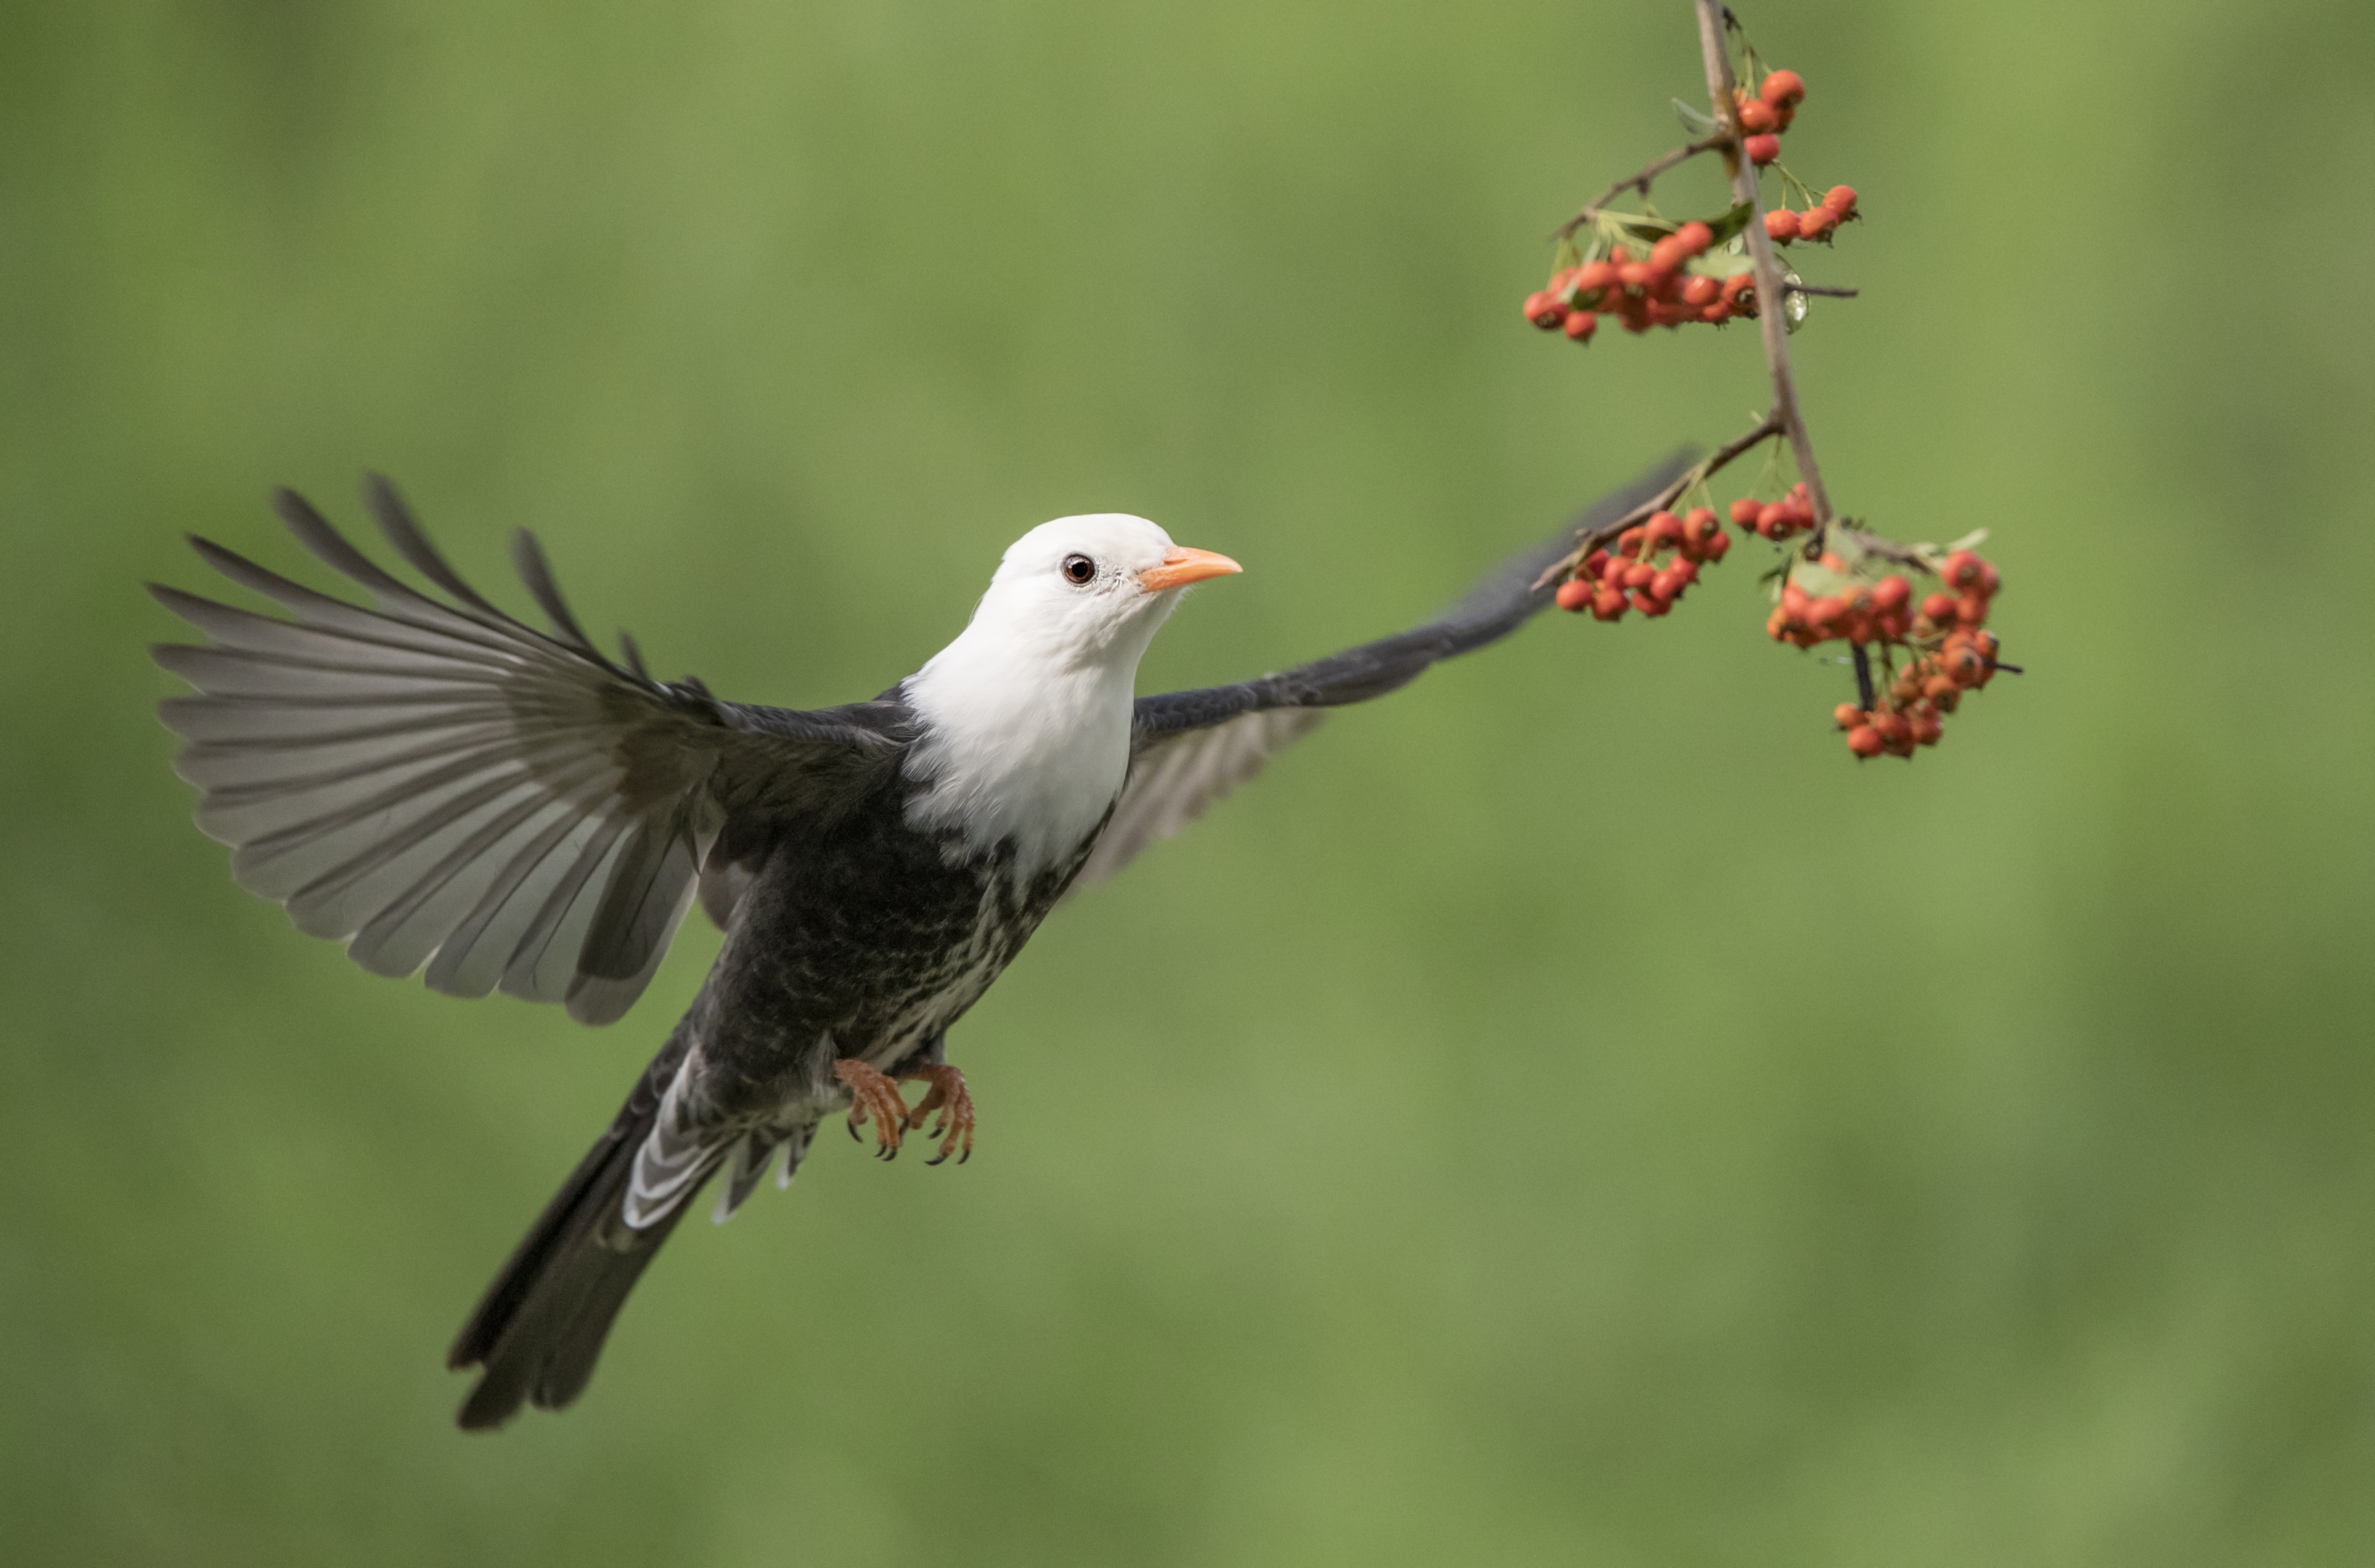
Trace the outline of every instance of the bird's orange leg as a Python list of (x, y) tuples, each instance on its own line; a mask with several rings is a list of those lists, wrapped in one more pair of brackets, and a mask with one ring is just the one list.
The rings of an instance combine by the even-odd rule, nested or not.
[(892, 1079), (861, 1059), (851, 1056), (835, 1061), (834, 1074), (851, 1091), (853, 1100), (847, 1124), (853, 1139), (859, 1138), (858, 1128), (871, 1118), (876, 1126), (879, 1159), (895, 1159), (907, 1121), (907, 1111), (898, 1087)]
[(912, 1067), (901, 1073), (902, 1078), (921, 1079), (932, 1085), (927, 1094), (906, 1115), (906, 1127), (920, 1130), (928, 1114), (939, 1113), (928, 1136), (942, 1138), (938, 1153), (928, 1163), (938, 1165), (955, 1152), (960, 1165), (970, 1158), (976, 1119), (974, 1106), (963, 1074), (957, 1067), (943, 1063)]

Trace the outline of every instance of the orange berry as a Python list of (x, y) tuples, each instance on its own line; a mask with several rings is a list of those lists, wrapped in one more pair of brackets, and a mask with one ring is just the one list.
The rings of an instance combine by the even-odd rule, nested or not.
[(1990, 602), (1983, 596), (1974, 593), (1967, 593), (1956, 602), (1956, 616), (1957, 621), (1965, 626), (1977, 627), (1985, 620)]
[(1729, 536), (1718, 532), (1710, 537), (1704, 548), (1707, 560), (1719, 561), (1731, 548)]
[(1855, 214), (1858, 194), (1850, 187), (1843, 184), (1832, 187), (1823, 197), (1822, 206), (1831, 211), (1837, 219), (1843, 221)]
[(1610, 557), (1605, 548), (1596, 548), (1587, 556), (1581, 564), (1581, 573), (1597, 578), (1603, 570)]
[(1982, 563), (1977, 556), (1968, 550), (1957, 550), (1951, 553), (1943, 564), (1941, 575), (1948, 584), (1957, 587), (1968, 587), (1976, 584), (1979, 577), (1979, 569)]
[(1991, 597), (2001, 588), (2001, 579), (1998, 571), (1990, 563), (1983, 560), (1979, 564), (1979, 581), (1974, 585), (1977, 592)]
[(1730, 514), (1732, 522), (1737, 525), (1744, 527), (1754, 527), (1763, 504), (1751, 497), (1743, 497), (1736, 500), (1731, 504)]
[(1555, 595), (1555, 603), (1560, 609), (1572, 612), (1583, 610), (1592, 603), (1596, 595), (1596, 585), (1586, 578), (1578, 576), (1560, 585)]
[(1920, 607), (1921, 614), (1934, 621), (1942, 623), (1952, 619), (1955, 614), (1956, 601), (1954, 596), (1944, 593), (1932, 593), (1923, 599)]
[(1639, 589), (1647, 585), (1655, 578), (1656, 569), (1644, 562), (1637, 562), (1628, 565), (1623, 579), (1623, 585), (1628, 588)]
[(1738, 116), (1742, 129), (1752, 134), (1772, 133), (1778, 130), (1778, 119), (1772, 106), (1759, 99), (1752, 99), (1739, 105)]
[(1545, 330), (1556, 327), (1564, 317), (1565, 310), (1548, 290), (1540, 290), (1528, 297), (1524, 304), (1524, 314), (1533, 325)]
[(1582, 342), (1589, 340), (1596, 330), (1597, 317), (1593, 312), (1586, 311), (1574, 311), (1564, 317), (1563, 331), (1572, 341)]
[(1778, 136), (1766, 134), (1748, 136), (1743, 143), (1743, 149), (1754, 164), (1760, 166), (1770, 164), (1778, 160), (1779, 147)]
[(1879, 731), (1868, 725), (1861, 725), (1849, 732), (1848, 744), (1852, 753), (1861, 759), (1867, 759), (1880, 755), (1885, 744)]
[(1800, 237), (1811, 241), (1824, 240), (1837, 227), (1837, 218), (1826, 207), (1815, 206), (1800, 214), (1798, 220)]
[(1652, 268), (1666, 272), (1678, 271), (1688, 259), (1692, 253), (1677, 235), (1668, 235), (1656, 242), (1650, 253), (1649, 265)]
[(1610, 262), (1603, 260), (1588, 263), (1575, 270), (1574, 286), (1578, 295), (1603, 289), (1616, 281), (1616, 267)]
[(1910, 596), (1910, 584), (1903, 576), (1893, 574), (1883, 579), (1873, 590), (1873, 603), (1875, 608), (1884, 612), (1895, 610), (1906, 604)]
[(1653, 618), (1663, 616), (1671, 610), (1671, 602), (1660, 599), (1646, 591), (1637, 590), (1632, 596), (1633, 607), (1646, 615)]
[(1955, 682), (1944, 674), (1930, 675), (1922, 683), (1921, 696), (1933, 702), (1941, 702), (1951, 699), (1958, 690)]
[(1778, 640), (1783, 640), (1789, 630), (1789, 620), (1784, 611), (1777, 607), (1768, 617), (1766, 630), (1768, 636)]
[(1683, 284), (1682, 298), (1685, 303), (1703, 309), (1716, 302), (1721, 291), (1721, 283), (1716, 278), (1701, 275), (1690, 277)]
[(1628, 557), (1639, 557), (1644, 540), (1644, 530), (1637, 525), (1625, 530), (1618, 536), (1617, 553)]
[(1698, 220), (1693, 220), (1684, 223), (1673, 237), (1682, 242), (1688, 253), (1695, 256), (1704, 253), (1713, 243), (1713, 234), (1709, 225)]
[(1943, 725), (1936, 713), (1926, 709), (1917, 709), (1910, 719), (1912, 738), (1920, 745), (1935, 746), (1943, 734)]
[(1793, 70), (1782, 69), (1768, 74), (1761, 85), (1758, 95), (1764, 102), (1778, 109), (1784, 106), (1794, 106), (1804, 100), (1805, 88), (1802, 77)]
[(1603, 588), (1594, 597), (1591, 607), (1595, 619), (1612, 621), (1620, 619), (1627, 607), (1627, 601), (1624, 594), (1613, 589)]
[(1764, 222), (1769, 238), (1778, 243), (1787, 244), (1797, 236), (1799, 220), (1796, 213), (1785, 207), (1769, 209), (1764, 216)]
[(1837, 726), (1843, 731), (1856, 727), (1863, 723), (1863, 713), (1856, 704), (1849, 702), (1841, 702), (1835, 708), (1834, 716)]
[(1667, 511), (1659, 511), (1651, 514), (1645, 524), (1646, 537), (1653, 550), (1661, 544), (1679, 541), (1684, 536), (1684, 530), (1681, 518)]

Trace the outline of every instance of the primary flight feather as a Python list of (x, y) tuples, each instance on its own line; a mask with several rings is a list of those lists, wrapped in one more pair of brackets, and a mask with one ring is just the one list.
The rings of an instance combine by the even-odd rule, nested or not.
[[(212, 641), (154, 651), (196, 693), (162, 703), (164, 722), (187, 740), (176, 770), (201, 791), (198, 826), (232, 847), (233, 877), (380, 974), (422, 973), (438, 991), (560, 1001), (582, 1022), (613, 1022), (642, 995), (695, 896), (727, 936), (703, 986), (615, 1118), (524, 1239), (453, 1345), (450, 1365), (484, 1369), (459, 1416), (466, 1428), (499, 1425), (525, 1402), (559, 1409), (581, 1393), (626, 1293), (703, 1185), (723, 1173), (720, 1219), (744, 1201), (779, 1153), (787, 1184), (825, 1116), (868, 1124), (885, 1158), (928, 1121), (939, 1160), (970, 1152), (975, 1112), (944, 1040), (1069, 889), (1111, 875), (1152, 842), (1176, 832), (1338, 706), (1393, 691), (1437, 661), (1497, 640), (1550, 602), (1535, 581), (1576, 536), (1634, 509), (1679, 470), (1672, 463), (1605, 500), (1544, 546), (1507, 563), (1436, 622), (1317, 662), (1234, 685), (1136, 698), (1139, 660), (1188, 584), (1240, 570), (1226, 557), (1180, 547), (1144, 518), (1100, 513), (1046, 523), (1010, 547), (965, 631), (921, 668), (872, 701), (807, 712), (726, 701), (696, 681), (655, 681), (630, 641), (615, 663), (585, 637), (531, 535), (515, 536), (515, 562), (552, 631), (532, 631), (473, 591), (437, 553), (390, 485), (372, 478), (365, 499), (391, 548), (444, 595), (426, 594), (373, 563), (291, 491), (277, 503), (299, 542), (372, 596), (368, 607), (313, 591), (203, 539), (192, 541), (208, 565), (288, 612), (260, 615), (160, 585), (151, 591)], [(908, 1079), (928, 1086), (911, 1110), (897, 1086)]]

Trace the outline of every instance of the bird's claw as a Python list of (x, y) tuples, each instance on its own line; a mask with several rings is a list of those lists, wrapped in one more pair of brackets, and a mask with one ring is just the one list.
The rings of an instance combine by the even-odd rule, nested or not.
[(835, 1077), (851, 1091), (852, 1104), (846, 1124), (854, 1139), (859, 1138), (858, 1128), (870, 1119), (874, 1123), (878, 1145), (877, 1157), (888, 1161), (895, 1158), (909, 1117), (897, 1085), (889, 1077), (859, 1058), (838, 1059), (834, 1065)]
[(939, 1165), (955, 1152), (960, 1165), (969, 1160), (977, 1118), (962, 1070), (943, 1063), (910, 1068), (903, 1077), (925, 1079), (930, 1086), (927, 1094), (905, 1116), (906, 1128), (920, 1131), (928, 1115), (934, 1118), (928, 1136), (940, 1138), (939, 1150), (927, 1164)]

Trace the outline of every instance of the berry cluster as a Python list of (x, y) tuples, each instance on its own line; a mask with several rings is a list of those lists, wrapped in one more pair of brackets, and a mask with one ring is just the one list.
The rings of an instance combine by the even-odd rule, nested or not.
[(1814, 526), (1814, 515), (1807, 487), (1802, 480), (1778, 501), (1761, 501), (1750, 496), (1738, 499), (1731, 505), (1731, 518), (1738, 525), (1771, 541), (1779, 542)]
[(1765, 166), (1778, 160), (1780, 134), (1787, 130), (1806, 93), (1802, 80), (1795, 71), (1784, 69), (1767, 73), (1755, 95), (1736, 88), (1734, 91), (1736, 113), (1744, 136), (1742, 148), (1755, 165)]
[(1768, 209), (1762, 218), (1768, 236), (1777, 245), (1787, 245), (1795, 240), (1827, 241), (1839, 226), (1856, 216), (1857, 194), (1850, 186), (1840, 185), (1831, 188), (1817, 204), (1799, 212), (1784, 206)]
[(1573, 341), (1587, 342), (1597, 329), (1599, 313), (1614, 314), (1628, 331), (1640, 333), (1654, 325), (1674, 326), (1688, 322), (1721, 323), (1736, 316), (1754, 316), (1756, 303), (1753, 272), (1736, 271), (1726, 277), (1685, 270), (1714, 244), (1714, 230), (1694, 219), (1658, 240), (1639, 260), (1625, 245), (1615, 245), (1605, 258), (1589, 261), (1554, 272), (1545, 288), (1528, 297), (1523, 307), (1527, 318), (1542, 330), (1561, 329)]
[(1861, 648), (1873, 643), (1903, 645), (1915, 653), (1870, 710), (1843, 702), (1833, 714), (1859, 759), (1888, 754), (1909, 758), (1917, 746), (1934, 745), (1943, 732), (1943, 715), (1954, 712), (1964, 692), (1986, 686), (1998, 667), (1999, 639), (1983, 626), (2001, 580), (1995, 568), (1968, 550), (1956, 550), (1944, 560), (1940, 574), (1956, 592), (1932, 592), (1913, 607), (1909, 581), (1893, 572), (1869, 584), (1857, 577), (1841, 559), (1827, 552), (1820, 559), (1821, 586), (1837, 590), (1809, 595), (1794, 571), (1766, 627), (1771, 636), (1802, 648), (1840, 637)]
[[(1662, 509), (1619, 535), (1613, 549), (1594, 549), (1556, 594), (1560, 608), (1578, 612), (1589, 609), (1597, 620), (1612, 621), (1621, 619), (1629, 607), (1653, 618), (1664, 616), (1697, 579), (1700, 566), (1720, 560), (1731, 544), (1715, 511), (1702, 506), (1681, 516)], [(1661, 567), (1658, 559), (1671, 550), (1673, 558)]]

